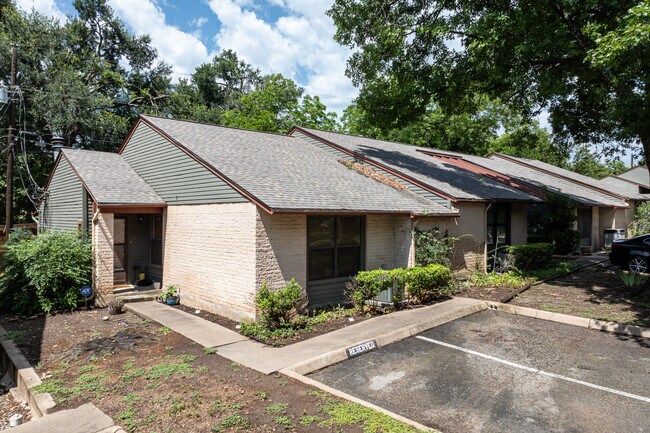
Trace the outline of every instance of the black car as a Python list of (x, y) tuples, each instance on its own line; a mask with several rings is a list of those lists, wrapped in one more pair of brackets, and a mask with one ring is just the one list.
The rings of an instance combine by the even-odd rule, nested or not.
[(611, 251), (609, 255), (609, 259), (612, 264), (620, 266), (624, 269), (634, 272), (641, 273), (647, 273), (650, 269), (650, 234), (645, 234), (628, 239), (622, 239), (614, 240), (611, 246)]

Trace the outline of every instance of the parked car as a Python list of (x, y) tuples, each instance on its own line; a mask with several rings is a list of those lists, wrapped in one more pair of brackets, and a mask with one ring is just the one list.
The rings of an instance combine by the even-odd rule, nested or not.
[(627, 239), (618, 239), (613, 241), (611, 247), (611, 251), (609, 255), (609, 259), (612, 264), (617, 265), (624, 269), (638, 273), (647, 273), (650, 269), (650, 234), (646, 234)]

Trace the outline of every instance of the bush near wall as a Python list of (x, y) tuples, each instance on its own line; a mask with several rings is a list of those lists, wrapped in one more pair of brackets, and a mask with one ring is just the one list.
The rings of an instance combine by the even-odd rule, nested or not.
[(18, 314), (29, 315), (40, 312), (48, 313), (75, 309), (82, 300), (79, 290), (81, 286), (91, 284), (91, 264), (92, 250), (90, 242), (79, 238), (76, 232), (47, 232), (35, 237), (28, 231), (13, 231), (6, 245), (6, 252), (2, 260), (2, 273), (0, 277), (0, 295), (2, 308)]
[(345, 296), (358, 308), (363, 308), (365, 302), (375, 299), (383, 291), (392, 288), (394, 293), (406, 293), (408, 301), (414, 303), (428, 302), (433, 299), (449, 296), (455, 292), (455, 287), (453, 283), (451, 270), (445, 266), (436, 264), (423, 267), (414, 267), (406, 269), (398, 268), (390, 270), (381, 270), (361, 271), (349, 285)]
[(512, 258), (512, 263), (516, 269), (522, 272), (550, 267), (553, 263), (553, 255), (556, 247), (550, 243), (532, 243), (525, 245), (511, 246), (507, 249)]

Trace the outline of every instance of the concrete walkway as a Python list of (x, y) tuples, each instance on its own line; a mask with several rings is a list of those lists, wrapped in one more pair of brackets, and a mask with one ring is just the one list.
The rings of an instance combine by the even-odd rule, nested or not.
[(190, 339), (206, 347), (217, 347), (220, 355), (253, 369), (268, 374), (291, 367), (299, 372), (312, 371), (340, 359), (344, 349), (369, 340), (376, 340), (380, 346), (396, 341), (469, 314), (488, 308), (487, 303), (479, 300), (463, 298), (454, 298), (448, 301), (429, 306), (396, 312), (386, 315), (375, 317), (347, 327), (281, 348), (274, 348), (246, 338), (238, 333), (206, 320), (156, 302), (144, 302), (128, 304), (126, 308), (135, 313), (168, 327)]
[(92, 404), (88, 403), (73, 409), (65, 410), (33, 420), (29, 422), (11, 429), (11, 433), (121, 433), (126, 433), (121, 427), (115, 425), (112, 419)]

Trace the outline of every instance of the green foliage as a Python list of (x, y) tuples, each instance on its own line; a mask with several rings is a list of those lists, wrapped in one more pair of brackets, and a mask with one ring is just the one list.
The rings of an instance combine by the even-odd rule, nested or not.
[(628, 231), (628, 236), (632, 237), (648, 233), (650, 233), (650, 202), (643, 201), (637, 204), (635, 212), (635, 218), (633, 222), (629, 224)]
[(629, 288), (638, 288), (645, 285), (648, 281), (650, 277), (647, 276), (640, 273), (622, 271), (617, 274), (625, 286)]
[(627, 168), (623, 162), (619, 160), (608, 160), (603, 163), (598, 158), (587, 146), (583, 146), (574, 151), (573, 160), (568, 168), (573, 171), (580, 174), (591, 177), (595, 179), (600, 179), (609, 175), (615, 175), (623, 171)]
[(303, 288), (292, 278), (286, 286), (277, 290), (269, 290), (266, 282), (264, 282), (256, 297), (256, 301), (261, 323), (267, 328), (272, 330), (289, 326), (291, 323), (291, 318), (296, 314), (296, 310), (303, 298)]
[(580, 233), (576, 233), (574, 228), (576, 220), (577, 204), (569, 198), (563, 195), (547, 191), (545, 197), (545, 213), (542, 222), (542, 232), (544, 237), (555, 246), (555, 254), (569, 254), (575, 251), (578, 247)]
[(531, 243), (526, 245), (512, 246), (508, 247), (508, 252), (512, 258), (512, 263), (518, 271), (525, 272), (536, 269), (547, 268), (553, 263), (553, 256), (555, 249), (554, 245), (547, 243)]
[(462, 285), (469, 288), (499, 288), (518, 289), (532, 282), (533, 280), (522, 276), (515, 272), (493, 273), (488, 273), (476, 272), (467, 276)]
[(650, 110), (647, 81), (650, 64), (650, 7), (646, 1), (599, 2), (595, 8), (592, 2), (529, 2), (524, 7), (518, 2), (481, 2), (462, 0), (454, 2), (392, 2), (336, 0), (328, 13), (337, 27), (336, 41), (353, 49), (346, 73), (360, 89), (358, 103), (368, 113), (371, 126), (387, 129), (417, 121), (434, 103), (448, 114), (476, 113), (482, 96), (505, 101), (528, 119), (546, 108), (557, 141), (563, 145), (599, 143), (609, 152), (629, 148), (641, 142), (647, 155), (650, 145), (650, 128), (647, 121)]
[(346, 296), (358, 309), (364, 308), (366, 302), (375, 299), (382, 292), (392, 288), (397, 302), (401, 301), (404, 294), (408, 294), (408, 301), (415, 303), (427, 302), (433, 299), (453, 294), (455, 289), (450, 269), (444, 265), (433, 264), (425, 267), (414, 267), (406, 269), (398, 268), (390, 270), (381, 270), (361, 271), (347, 287)]
[(48, 313), (75, 309), (82, 300), (79, 289), (91, 282), (91, 245), (89, 241), (80, 239), (76, 233), (68, 232), (48, 232), (35, 237), (22, 232), (12, 234), (6, 246), (7, 250), (2, 260), (2, 274), (0, 281), (2, 288), (2, 300), (4, 308), (9, 309), (15, 313), (29, 315), (38, 312)]
[(179, 295), (178, 294), (178, 287), (174, 285), (168, 285), (163, 291), (161, 295), (161, 299), (165, 302), (168, 298)]
[(288, 404), (284, 403), (273, 403), (266, 407), (264, 411), (267, 414), (285, 414), (288, 407)]
[(358, 404), (349, 402), (341, 402), (336, 400), (321, 407), (321, 411), (330, 416), (330, 418), (319, 423), (320, 426), (328, 428), (335, 427), (338, 429), (348, 426), (353, 426), (358, 427), (363, 433), (416, 433), (420, 431), (394, 419), (389, 416)]
[(446, 233), (442, 236), (439, 228), (436, 227), (428, 230), (424, 230), (416, 229), (414, 234), (415, 240), (415, 258), (417, 266), (426, 266), (432, 264), (439, 264), (447, 266), (451, 266), (456, 243), (462, 238), (471, 235), (465, 235), (458, 237), (451, 237)]

